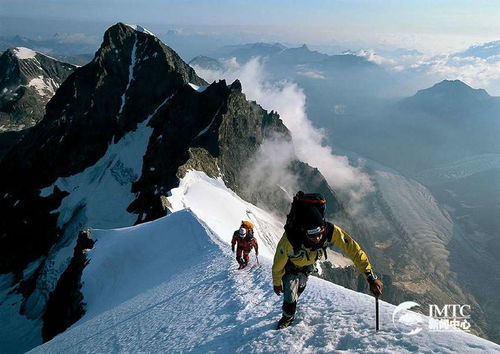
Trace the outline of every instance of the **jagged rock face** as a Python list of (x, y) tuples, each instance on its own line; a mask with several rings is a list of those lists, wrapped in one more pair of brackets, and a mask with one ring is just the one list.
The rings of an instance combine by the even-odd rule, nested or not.
[[(130, 206), (129, 211), (139, 215), (138, 222), (154, 219), (164, 215), (166, 211), (161, 196), (178, 184), (178, 180), (189, 167), (204, 171), (210, 176), (215, 177), (220, 174), (227, 186), (249, 201), (262, 206), (280, 215), (286, 214), (290, 206), (290, 198), (277, 186), (261, 186), (250, 191), (246, 188), (247, 178), (247, 167), (265, 139), (278, 135), (291, 141), (290, 133), (276, 113), (266, 111), (254, 102), (247, 101), (241, 90), (241, 84), (237, 80), (228, 87), (223, 80), (211, 85), (202, 92), (198, 92), (187, 87), (171, 99), (166, 108), (157, 114), (150, 123), (154, 130), (145, 156), (141, 178), (134, 184), (133, 191), (139, 196)], [(331, 202), (329, 211), (332, 213), (341, 210), (340, 205), (321, 174), (304, 163), (296, 161), (288, 167), (291, 173), (296, 174), (300, 179), (299, 188), (306, 190), (320, 190)], [(180, 121), (179, 117), (187, 117)]]
[(183, 62), (174, 51), (164, 45), (155, 37), (118, 23), (105, 33), (103, 43), (92, 62), (78, 69), (65, 81), (47, 106), (46, 114), (42, 122), (33, 128), (21, 142), (5, 156), (1, 163), (1, 170), (10, 172), (2, 175), (0, 187), (0, 209), (5, 217), (0, 223), (0, 272), (19, 270), (28, 262), (46, 253), (60, 235), (61, 231), (56, 225), (57, 215), (49, 213), (58, 207), (62, 199), (68, 193), (56, 191), (47, 198), (39, 198), (39, 189), (53, 183), (58, 177), (73, 175), (92, 165), (104, 155), (110, 143), (119, 141), (124, 134), (136, 128), (138, 122), (145, 120), (164, 101), (189, 82), (199, 85), (205, 84), (188, 65)]
[(75, 70), (76, 66), (58, 61), (54, 59), (26, 48), (19, 47), (7, 50), (0, 57), (0, 132), (16, 131), (31, 127), (38, 123), (45, 113), (45, 106), (62, 82)]

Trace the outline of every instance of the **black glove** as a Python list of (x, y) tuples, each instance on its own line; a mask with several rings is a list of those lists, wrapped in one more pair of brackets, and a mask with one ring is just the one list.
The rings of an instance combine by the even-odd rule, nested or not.
[(384, 286), (383, 282), (379, 279), (376, 279), (371, 282), (370, 283), (370, 291), (377, 297), (381, 296), (383, 291)]
[(279, 296), (280, 296), (283, 291), (282, 286), (280, 285), (278, 286), (273, 286), (273, 289), (275, 293)]
[(232, 245), (231, 248), (231, 249), (234, 254), (235, 249), (234, 245)]

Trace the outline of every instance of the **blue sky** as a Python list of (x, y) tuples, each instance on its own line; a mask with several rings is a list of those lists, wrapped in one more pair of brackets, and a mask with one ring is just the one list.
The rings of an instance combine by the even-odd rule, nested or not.
[(79, 0), (0, 0), (0, 16), (24, 17), (88, 21), (99, 21), (113, 23), (118, 21), (169, 26), (197, 26), (208, 31), (217, 31), (217, 27), (236, 26), (245, 31), (278, 40), (301, 43), (322, 44), (333, 41), (356, 42), (400, 47), (404, 46), (430, 52), (457, 50), (476, 43), (500, 39), (500, 2), (488, 0), (383, 0), (314, 0), (302, 1), (288, 0), (284, 1), (214, 0), (210, 1), (188, 0)]

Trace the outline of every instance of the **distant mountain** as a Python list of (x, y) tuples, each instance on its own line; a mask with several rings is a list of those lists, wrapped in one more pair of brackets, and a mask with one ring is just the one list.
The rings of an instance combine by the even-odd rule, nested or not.
[(199, 67), (203, 69), (215, 71), (220, 71), (224, 70), (224, 68), (222, 64), (216, 59), (205, 56), (198, 56), (194, 58), (189, 62), (189, 66), (195, 67), (195, 66)]
[(458, 101), (462, 99), (474, 98), (479, 99), (485, 98), (491, 96), (483, 89), (474, 89), (460, 80), (444, 80), (441, 82), (436, 84), (430, 88), (421, 90), (416, 93), (414, 97), (417, 98), (430, 99), (434, 99), (438, 100), (443, 99), (451, 100), (452, 99)]
[(369, 62), (363, 57), (350, 54), (344, 55), (329, 55), (321, 53), (317, 51), (313, 51), (305, 44), (299, 47), (291, 48), (278, 43), (271, 44), (265, 43), (251, 43), (251, 44), (228, 46), (220, 48), (214, 55), (220, 58), (236, 58), (239, 63), (244, 63), (252, 58), (257, 57), (263, 58), (271, 66), (275, 66), (290, 65), (294, 66), (308, 64), (306, 65), (321, 64), (326, 67), (334, 65), (354, 65), (364, 63), (374, 64)]
[(0, 57), (0, 131), (16, 131), (34, 126), (43, 116), (45, 112), (45, 105), (65, 79), (77, 68), (70, 64), (61, 62), (52, 58), (24, 47), (17, 47), (6, 51)]
[(306, 45), (294, 48), (289, 48), (279, 44), (268, 44), (256, 43), (244, 45), (224, 47), (206, 54), (215, 59), (226, 58), (236, 58), (239, 64), (243, 64), (252, 58), (259, 57), (265, 69), (266, 81), (273, 82), (291, 81), (297, 83), (304, 91), (309, 102), (306, 107), (308, 115), (318, 126), (324, 126), (326, 122), (330, 122), (335, 111), (343, 110), (336, 107), (358, 107), (360, 100), (366, 102), (393, 94), (399, 94), (401, 84), (391, 72), (362, 56), (350, 54), (340, 55), (329, 55), (312, 50)]
[(265, 43), (260, 42), (256, 43), (251, 43), (240, 45), (231, 45), (218, 48), (214, 53), (210, 54), (219, 58), (229, 58), (236, 57), (238, 61), (242, 63), (247, 61), (254, 57), (267, 57), (275, 55), (289, 48), (279, 43)]
[(277, 53), (272, 59), (273, 60), (282, 64), (293, 64), (295, 65), (302, 64), (319, 62), (326, 59), (330, 56), (316, 51), (311, 51), (305, 43), (301, 46), (296, 48), (287, 48)]
[(62, 62), (24, 47), (17, 47), (5, 51), (0, 57), (0, 157), (23, 135), (22, 131), (36, 125), (42, 118), (45, 113), (45, 106), (65, 79), (75, 70), (76, 66)]
[(332, 134), (337, 143), (361, 154), (405, 173), (413, 173), (451, 163), (460, 159), (486, 153), (500, 152), (500, 142), (498, 138), (500, 131), (500, 99), (489, 95), (485, 90), (472, 88), (459, 80), (445, 80), (431, 87), (417, 92), (414, 96), (408, 97), (352, 120), (336, 120)]
[(79, 55), (60, 55), (56, 56), (56, 59), (65, 62), (78, 66), (82, 66), (88, 64), (94, 57), (94, 55), (90, 54), (81, 54)]
[[(26, 344), (42, 340), (37, 335), (45, 322), (44, 339), (48, 339), (80, 316), (78, 287), (67, 288), (59, 284), (69, 276), (61, 277), (66, 269), (75, 269), (70, 263), (80, 230), (88, 228), (113, 228), (129, 226), (156, 219), (169, 213), (169, 193), (189, 170), (203, 171), (212, 178), (220, 178), (227, 187), (244, 199), (283, 215), (288, 212), (289, 202), (286, 181), (280, 181), (281, 185), (270, 185), (264, 181), (251, 190), (247, 188), (250, 167), (264, 140), (278, 137), (291, 143), (291, 134), (276, 113), (265, 111), (254, 102), (247, 101), (238, 80), (228, 86), (224, 80), (209, 85), (170, 48), (143, 28), (118, 23), (107, 30), (100, 48), (90, 63), (77, 69), (65, 80), (47, 105), (45, 116), (0, 162), (0, 170), (9, 172), (0, 181), (0, 273), (16, 275), (0, 282), (0, 288), (23, 315), (11, 323), (3, 323), (2, 331), (9, 339), (26, 337)], [(342, 212), (342, 206), (319, 171), (296, 159), (287, 166), (288, 173), (296, 175), (296, 188), (319, 191), (329, 199), (328, 215)], [(73, 305), (55, 310), (60, 316), (56, 322), (43, 316), (51, 299), (68, 298)], [(0, 312), (14, 309), (1, 302)], [(26, 333), (19, 330), (21, 322), (25, 324)], [(64, 289), (64, 294), (54, 292), (57, 287)], [(293, 144), (287, 153), (294, 155)]]
[[(418, 91), (415, 95), (400, 102), (405, 108), (424, 111), (435, 115), (441, 112), (451, 112), (463, 114), (466, 112), (474, 111), (479, 109), (482, 110), (489, 107), (492, 102), (497, 100), (492, 99), (490, 95), (483, 89), (474, 89), (466, 84), (459, 80), (445, 80), (436, 84), (430, 88)], [(453, 119), (453, 117), (448, 118)]]
[(93, 38), (79, 38), (78, 35), (65, 35), (56, 33), (51, 38), (39, 39), (33, 39), (21, 36), (0, 36), (0, 51), (4, 51), (13, 47), (26, 47), (42, 53), (45, 53), (54, 57), (61, 56), (69, 56), (95, 53), (99, 46), (98, 40)]
[(474, 45), (470, 47), (464, 51), (453, 54), (456, 56), (463, 57), (477, 57), (485, 59), (494, 56), (500, 55), (500, 41), (493, 41), (485, 43), (482, 44)]

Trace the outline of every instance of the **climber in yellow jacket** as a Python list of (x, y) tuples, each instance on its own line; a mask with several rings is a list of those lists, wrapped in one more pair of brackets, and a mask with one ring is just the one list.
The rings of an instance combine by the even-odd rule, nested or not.
[(331, 245), (344, 251), (345, 255), (351, 259), (360, 273), (364, 275), (370, 286), (371, 292), (377, 297), (382, 294), (383, 284), (373, 271), (367, 256), (356, 241), (347, 233), (337, 226), (325, 221), (316, 207), (301, 208), (300, 215), (296, 216), (304, 227), (292, 237), (284, 233), (277, 246), (272, 269), (273, 287), (275, 293), (279, 296), (282, 292), (284, 296), (283, 307), (283, 315), (278, 324), (278, 328), (285, 328), (293, 321), (296, 309), (296, 305), (298, 298), (305, 289), (308, 276), (315, 271), (314, 263), (326, 256), (326, 249)]

